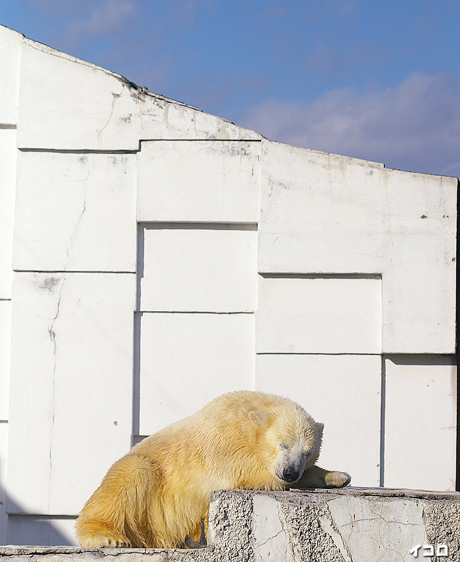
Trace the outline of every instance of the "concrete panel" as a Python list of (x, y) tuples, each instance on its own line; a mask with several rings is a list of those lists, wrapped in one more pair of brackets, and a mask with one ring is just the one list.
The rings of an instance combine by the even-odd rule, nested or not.
[(21, 53), (23, 35), (0, 25), (0, 51), (2, 55), (0, 58), (0, 82), (4, 87), (0, 88), (0, 124), (17, 124), (18, 115)]
[(393, 243), (397, 250), (393, 255), (391, 269), (383, 277), (383, 316), (382, 345), (384, 353), (456, 353), (455, 307), (456, 293), (455, 233), (453, 231), (447, 240), (445, 236), (434, 233), (421, 236), (417, 234), (393, 235)]
[(7, 461), (8, 439), (8, 425), (6, 422), (0, 421), (0, 545), (8, 544), (7, 539), (7, 524), (8, 518), (6, 508), (6, 479)]
[(380, 447), (381, 357), (376, 355), (284, 355), (269, 354), (256, 356), (256, 390), (283, 395), (300, 403), (315, 420), (325, 424), (322, 449), (318, 464), (326, 469), (344, 471), (352, 475), (352, 484), (358, 486), (378, 486), (380, 481)]
[(382, 242), (375, 232), (381, 222), (383, 190), (378, 187), (384, 165), (292, 147), (287, 145), (263, 141), (263, 169), (261, 183), (261, 200), (259, 272), (343, 273), (381, 273), (378, 252)]
[(139, 135), (139, 102), (128, 82), (105, 70), (32, 41), (25, 39), (23, 44), (20, 98), (20, 109), (21, 121), (18, 134), (18, 147), (25, 148), (117, 150), (137, 150)]
[[(263, 141), (263, 170), (261, 184), (261, 215), (259, 227), (259, 272), (370, 274), (382, 274), (384, 295), (383, 301), (385, 350), (389, 352), (454, 353), (455, 309), (455, 243), (457, 179), (387, 170), (379, 164), (300, 149)], [(413, 323), (414, 331), (407, 331), (407, 323)], [(400, 260), (404, 260), (404, 267), (399, 270)]]
[(259, 306), (256, 318), (257, 334), (256, 347), (257, 353), (381, 353), (381, 279), (375, 278), (321, 277), (297, 276), (259, 276)]
[(10, 515), (8, 525), (8, 544), (13, 545), (71, 546), (79, 546), (74, 532), (75, 518), (63, 518), (55, 517), (51, 518), (31, 516)]
[(0, 129), (0, 168), (1, 178), (0, 203), (0, 299), (11, 298), (12, 272), (13, 238), (14, 208), (16, 182), (16, 129)]
[(167, 425), (194, 413), (217, 396), (230, 391), (246, 389), (253, 389), (254, 373), (254, 316), (250, 314), (149, 314), (143, 313), (141, 321), (140, 392), (140, 432), (144, 435), (150, 434)]
[(10, 357), (11, 335), (11, 301), (0, 301), (0, 422), (8, 419), (9, 386), (10, 380)]
[(385, 460), (384, 485), (391, 488), (404, 487), (431, 490), (455, 490), (456, 458), (456, 367), (452, 363), (455, 358), (427, 357), (404, 357), (386, 358), (385, 363), (386, 393), (385, 400)]
[(62, 271), (135, 271), (136, 257), (135, 184), (135, 156), (118, 154), (72, 154), (20, 152), (18, 156), (18, 169), (14, 255), (14, 266), (16, 270)]
[(250, 312), (255, 310), (257, 303), (257, 232), (253, 227), (212, 224), (189, 225), (183, 224), (165, 224), (158, 227), (145, 227), (140, 243), (143, 262), (140, 284), (140, 310), (148, 311)]
[(8, 488), (16, 504), (8, 506), (10, 514), (19, 511), (23, 513), (73, 515), (77, 513), (94, 490), (111, 464), (129, 449), (132, 421), (133, 310), (135, 297), (135, 276), (127, 274), (61, 274), (17, 273), (14, 279), (12, 321), (12, 376), (10, 423), (8, 470)]
[(227, 141), (165, 142), (143, 142), (138, 157), (139, 174), (138, 179), (138, 203), (137, 216), (139, 221), (168, 221), (257, 222), (259, 214), (260, 143)]
[[(302, 149), (263, 140), (263, 170), (261, 182), (261, 216), (259, 229), (264, 242), (260, 257), (260, 271), (272, 272), (343, 273), (379, 273), (391, 261), (393, 246), (390, 241), (393, 234), (445, 234), (448, 239), (455, 229), (456, 178), (424, 175), (385, 169), (381, 164)], [(298, 252), (303, 246), (308, 252)]]

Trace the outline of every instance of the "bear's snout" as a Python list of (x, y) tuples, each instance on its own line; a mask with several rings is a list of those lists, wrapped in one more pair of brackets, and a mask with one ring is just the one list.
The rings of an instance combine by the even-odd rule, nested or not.
[(287, 482), (292, 483), (299, 479), (301, 475), (297, 469), (291, 466), (290, 467), (284, 468), (283, 471), (283, 479)]
[(298, 446), (294, 446), (292, 449), (283, 451), (281, 457), (275, 470), (276, 476), (282, 481), (289, 484), (292, 484), (300, 479), (305, 469), (307, 456)]

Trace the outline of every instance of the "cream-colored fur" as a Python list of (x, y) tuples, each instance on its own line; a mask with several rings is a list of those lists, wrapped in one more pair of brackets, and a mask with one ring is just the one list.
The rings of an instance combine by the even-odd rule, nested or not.
[(326, 471), (314, 465), (319, 455), (323, 425), (315, 422), (298, 404), (282, 397), (241, 390), (221, 396), (193, 415), (162, 430), (141, 442), (110, 468), (101, 485), (85, 505), (76, 523), (76, 532), (80, 543), (84, 548), (125, 546), (129, 547), (170, 548), (192, 544), (199, 540), (201, 519), (207, 517), (210, 491), (223, 489), (281, 490), (292, 487), (340, 487), (349, 483), (350, 477), (346, 473)]

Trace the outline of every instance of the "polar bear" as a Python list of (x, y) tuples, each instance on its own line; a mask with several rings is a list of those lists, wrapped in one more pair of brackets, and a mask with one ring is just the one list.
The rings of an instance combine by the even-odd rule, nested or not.
[(323, 428), (323, 424), (315, 422), (301, 406), (290, 400), (279, 396), (249, 391), (236, 391), (219, 397), (191, 416), (167, 427), (142, 441), (111, 467), (99, 487), (85, 505), (76, 523), (76, 534), (82, 547), (130, 547), (169, 548), (194, 545), (200, 534), (200, 523), (207, 515), (211, 491), (222, 489), (281, 490), (292, 487), (343, 487), (351, 481), (348, 473), (328, 471), (315, 466), (320, 450)]

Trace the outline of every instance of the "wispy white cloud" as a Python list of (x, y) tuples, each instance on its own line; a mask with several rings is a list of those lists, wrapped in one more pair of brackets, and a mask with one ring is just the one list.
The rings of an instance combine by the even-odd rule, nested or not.
[(238, 121), (243, 125), (258, 131), (269, 138), (299, 146), (383, 162), (389, 167), (429, 173), (460, 176), (460, 83), (448, 75), (429, 76), (421, 73), (412, 75), (396, 87), (361, 93), (348, 89), (330, 91), (309, 104), (299, 101), (287, 102), (276, 99), (269, 99), (247, 110)]
[(346, 47), (333, 46), (329, 40), (322, 38), (316, 42), (307, 58), (303, 61), (303, 67), (309, 75), (315, 75), (322, 78), (337, 80), (347, 80), (348, 83), (351, 77), (358, 73), (363, 68), (371, 68), (376, 65), (380, 65), (387, 62), (387, 54), (384, 47), (376, 50), (370, 41), (363, 41), (356, 46)]
[(126, 19), (135, 15), (136, 11), (136, 2), (133, 0), (108, 0), (100, 6), (94, 6), (88, 14), (84, 17), (70, 22), (66, 32), (70, 35), (70, 39), (77, 40), (91, 39), (98, 36), (111, 34), (117, 31), (126, 23)]
[(27, 4), (33, 11), (39, 20), (47, 22), (45, 42), (60, 50), (84, 58), (86, 52), (91, 52), (91, 48), (100, 50), (100, 42), (104, 40), (107, 44), (120, 41), (126, 31), (136, 25), (136, 16), (140, 16), (139, 0), (75, 0), (71, 2), (62, 2), (62, 0), (25, 0)]

